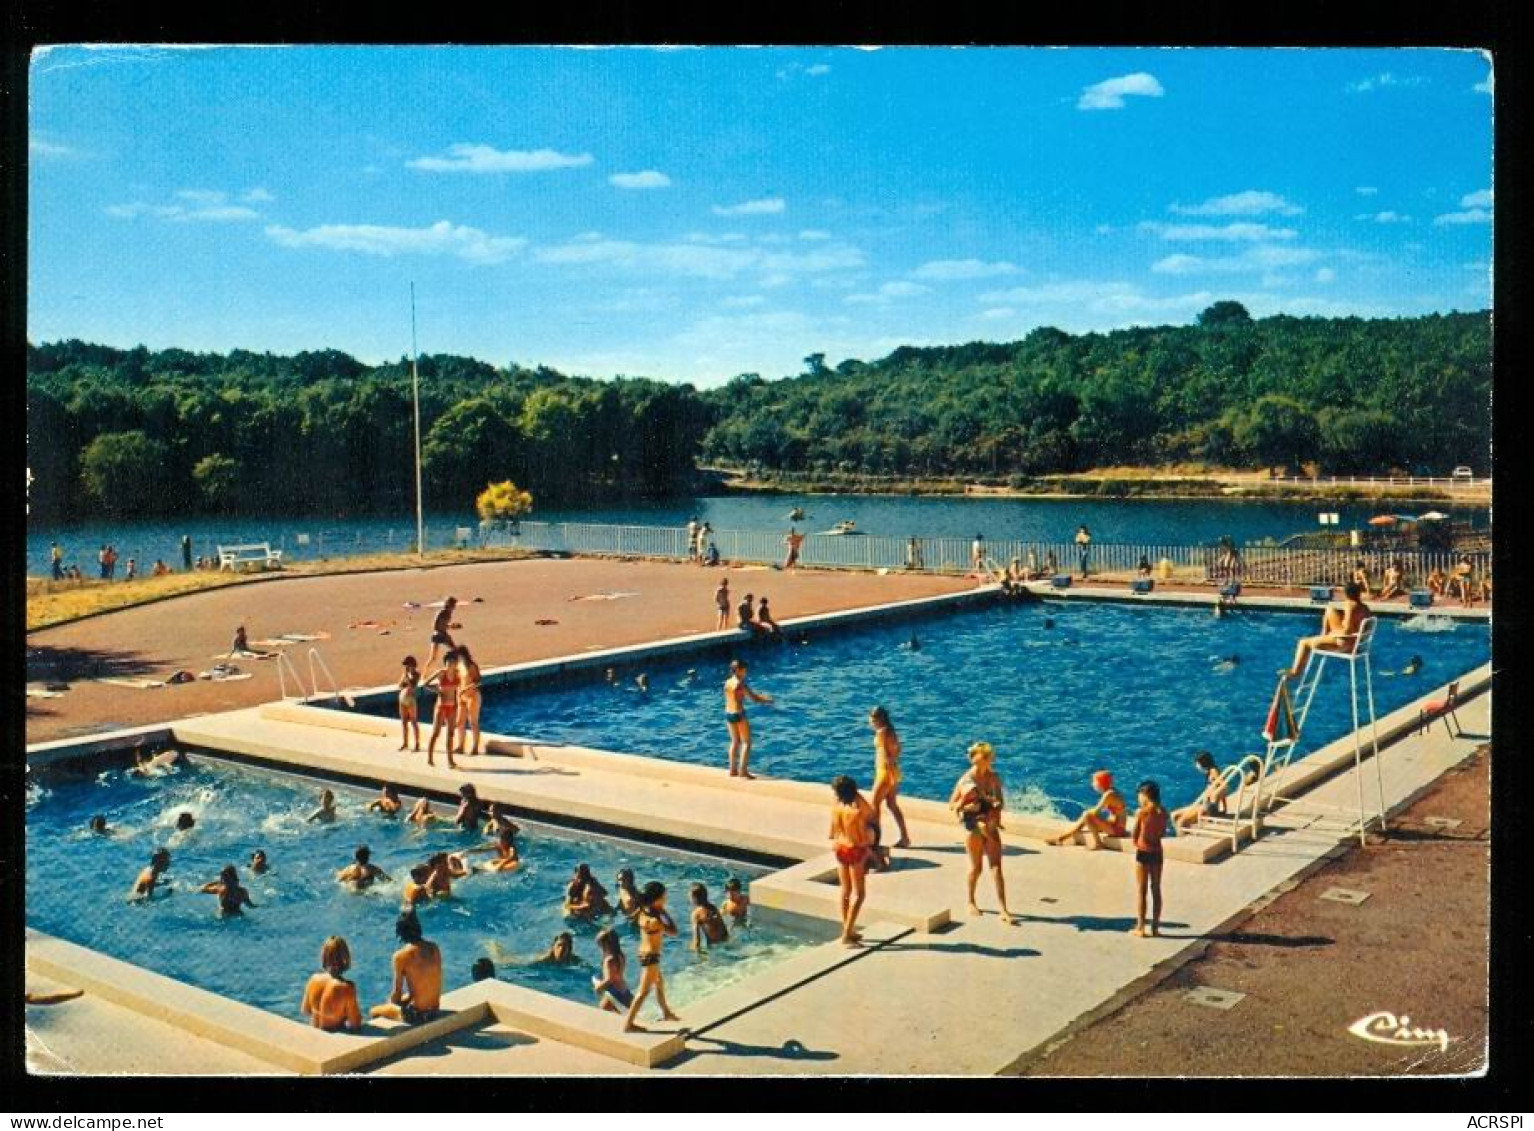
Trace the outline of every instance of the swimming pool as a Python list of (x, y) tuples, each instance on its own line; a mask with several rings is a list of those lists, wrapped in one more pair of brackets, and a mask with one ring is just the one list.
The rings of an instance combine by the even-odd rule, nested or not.
[[(1109, 767), (1127, 790), (1145, 776), (1161, 780), (1165, 796), (1179, 804), (1201, 786), (1190, 755), (1207, 748), (1224, 764), (1264, 749), (1260, 733), (1279, 668), (1289, 664), (1297, 637), (1313, 632), (1319, 616), (1245, 611), (1217, 620), (1205, 609), (1083, 602), (998, 605), (898, 622), (874, 623), (777, 643), (742, 641), (736, 653), (749, 663), (751, 686), (776, 698), (772, 706), (749, 705), (754, 737), (753, 769), (774, 776), (821, 782), (846, 771), (867, 788), (874, 760), (867, 711), (884, 704), (903, 738), (904, 793), (943, 801), (966, 765), (965, 750), (976, 739), (991, 741), (1014, 809), (1059, 815), (1093, 799), (1088, 783), (1092, 770)], [(618, 668), (611, 686), (597, 670), (575, 678), (488, 688), (481, 722), (487, 731), (717, 766), (724, 766), (728, 740), (722, 716), (722, 690), (730, 650), (689, 655)], [(1380, 716), (1489, 659), (1489, 626), (1424, 616), (1405, 621), (1382, 617), (1374, 650), (1376, 702)], [(1345, 669), (1333, 664), (1312, 708), (1301, 753), (1316, 749), (1351, 729)], [(1417, 675), (1398, 674), (1413, 655), (1424, 661)], [(639, 672), (648, 675), (649, 692), (634, 687)]]
[[(347, 938), (362, 1007), (383, 1002), (390, 991), (393, 930), (408, 869), (432, 853), (482, 843), (484, 837), (447, 828), (422, 829), (364, 811), (373, 794), (335, 785), (341, 816), (333, 825), (308, 824), (320, 783), (197, 757), (163, 778), (138, 779), (115, 767), (83, 778), (56, 771), (28, 779), (26, 920), (34, 928), (242, 1002), (297, 1019), (304, 983), (317, 968), (320, 945), (330, 933)], [(620, 867), (633, 867), (639, 885), (657, 879), (668, 887), (668, 907), (683, 933), (667, 943), (664, 966), (668, 996), (677, 1010), (836, 935), (834, 925), (791, 927), (775, 919), (732, 930), (732, 939), (702, 958), (688, 951), (689, 886), (702, 881), (717, 905), (729, 876), (748, 883), (765, 869), (521, 821), (521, 869), (455, 880), (452, 896), (420, 907), (423, 930), (444, 952), (444, 991), (468, 984), (475, 958), (493, 956), (501, 979), (585, 1003), (594, 1003), (589, 978), (601, 968), (593, 936), (602, 924), (565, 922), (559, 903), (575, 864), (586, 861), (615, 899), (614, 876)], [(217, 899), (195, 890), (233, 862), (257, 907), (229, 921), (216, 916)], [(125, 896), (153, 849), (163, 845), (172, 852), (171, 895), (129, 904)], [(363, 842), (372, 848), (373, 860), (394, 878), (360, 894), (335, 883), (334, 874)], [(560, 968), (527, 964), (568, 928), (582, 965)], [(619, 928), (632, 986), (638, 984), (637, 931), (625, 922)], [(272, 870), (252, 876), (247, 862), (256, 847), (267, 851)], [(85, 830), (92, 814), (105, 814), (114, 834), (100, 837)], [(196, 827), (176, 834), (174, 817), (185, 809), (195, 814)]]

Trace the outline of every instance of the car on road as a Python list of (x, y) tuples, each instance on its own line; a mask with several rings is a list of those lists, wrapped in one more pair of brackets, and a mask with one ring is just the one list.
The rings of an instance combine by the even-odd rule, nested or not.
[(1454, 468), (1451, 474), (1453, 478), (1474, 478), (1474, 472), (1469, 466), (1461, 465)]

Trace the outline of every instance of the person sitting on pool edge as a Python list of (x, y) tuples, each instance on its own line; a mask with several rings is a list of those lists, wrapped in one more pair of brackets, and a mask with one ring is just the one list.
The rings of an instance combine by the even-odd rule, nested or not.
[(1195, 824), (1203, 817), (1224, 815), (1226, 811), (1227, 788), (1213, 756), (1208, 751), (1199, 751), (1194, 758), (1195, 766), (1205, 774), (1206, 786), (1194, 802), (1171, 813), (1172, 821), (1177, 828), (1185, 828)]
[(1094, 850), (1102, 848), (1102, 836), (1123, 837), (1127, 832), (1126, 805), (1122, 797), (1114, 787), (1111, 773), (1100, 769), (1092, 777), (1093, 788), (1099, 790), (1101, 795), (1095, 805), (1084, 810), (1077, 821), (1065, 832), (1046, 840), (1047, 844), (1059, 846), (1075, 838), (1079, 832), (1086, 831), (1090, 837), (1087, 847)]
[(393, 986), (388, 1002), (374, 1007), (370, 1012), (371, 1017), (398, 1019), (412, 1025), (430, 1020), (439, 1009), (442, 987), (442, 954), (437, 944), (425, 939), (420, 922), (414, 911), (406, 911), (399, 916), (395, 929), (396, 936), (404, 944), (393, 956)]
[(345, 938), (331, 935), (322, 946), (320, 962), (322, 971), (311, 976), (306, 986), (301, 1007), (302, 1014), (312, 1017), (312, 1026), (328, 1032), (350, 1029), (357, 1032), (363, 1026), (355, 985), (344, 977), (352, 962)]
[(380, 878), (388, 882), (392, 878), (379, 867), (370, 862), (370, 849), (366, 844), (356, 847), (353, 863), (339, 870), (336, 875), (336, 880), (341, 883), (350, 884), (355, 890), (363, 890)]

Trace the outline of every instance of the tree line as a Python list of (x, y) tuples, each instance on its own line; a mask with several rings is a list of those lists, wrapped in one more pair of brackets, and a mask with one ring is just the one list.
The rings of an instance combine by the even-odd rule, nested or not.
[[(1043, 327), (1017, 342), (899, 349), (872, 363), (850, 358), (833, 368), (812, 353), (800, 375), (773, 381), (745, 373), (710, 391), (648, 378), (597, 380), (450, 355), (420, 357), (422, 447), (428, 505), (461, 510), (492, 480), (512, 479), (542, 502), (583, 503), (627, 495), (659, 496), (692, 488), (699, 461), (765, 470), (1008, 477), (1188, 461), (1239, 467), (1319, 465), (1324, 473), (1444, 472), (1461, 463), (1486, 471), (1491, 405), (1491, 337), (1489, 312), (1378, 320), (1274, 317), (1254, 321), (1238, 303), (1221, 301), (1192, 324), (1074, 335)], [(372, 367), (333, 349), (292, 355), (131, 350), (68, 341), (28, 346), (27, 421), (32, 513), (51, 518), (209, 511), (344, 515), (409, 510), (414, 498), (412, 401), (409, 359)]]

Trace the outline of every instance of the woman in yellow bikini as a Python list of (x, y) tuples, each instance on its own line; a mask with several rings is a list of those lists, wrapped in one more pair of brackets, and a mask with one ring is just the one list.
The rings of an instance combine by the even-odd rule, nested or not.
[(677, 936), (678, 928), (665, 908), (666, 890), (663, 884), (653, 881), (645, 885), (641, 893), (641, 907), (635, 919), (641, 935), (638, 952), (641, 974), (639, 986), (625, 1017), (624, 1031), (645, 1031), (634, 1020), (651, 990), (655, 990), (665, 1020), (680, 1021), (679, 1016), (672, 1012), (666, 999), (660, 962), (665, 936)]
[(887, 804), (899, 830), (899, 837), (894, 848), (908, 848), (910, 844), (907, 827), (897, 801), (898, 788), (901, 782), (900, 758), (902, 751), (900, 739), (884, 707), (877, 706), (869, 713), (869, 721), (874, 730), (876, 764), (871, 802), (877, 823), (882, 815), (882, 806)]
[(966, 831), (966, 847), (970, 864), (968, 876), (968, 907), (971, 915), (981, 915), (976, 900), (976, 888), (983, 862), (988, 863), (991, 869), (1001, 909), (1002, 922), (1011, 925), (1014, 921), (1007, 906), (1002, 864), (1001, 817), (1005, 801), (1001, 780), (994, 770), (994, 751), (990, 744), (982, 741), (970, 746), (969, 753), (971, 768), (957, 782), (950, 799), (950, 807), (954, 809)]

